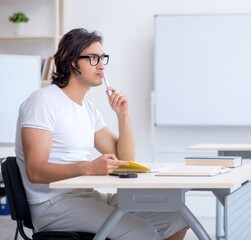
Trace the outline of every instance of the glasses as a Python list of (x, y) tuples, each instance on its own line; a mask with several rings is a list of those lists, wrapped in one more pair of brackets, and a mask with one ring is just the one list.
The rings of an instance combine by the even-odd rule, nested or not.
[(105, 66), (106, 65), (107, 65), (109, 61), (109, 55), (104, 54), (100, 56), (96, 54), (90, 54), (86, 56), (79, 56), (79, 59), (83, 59), (88, 58), (89, 60), (89, 62), (91, 66), (95, 66), (99, 64), (100, 58)]

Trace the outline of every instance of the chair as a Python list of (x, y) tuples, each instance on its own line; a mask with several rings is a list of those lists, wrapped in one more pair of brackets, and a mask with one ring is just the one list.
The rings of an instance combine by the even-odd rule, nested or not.
[[(20, 173), (19, 168), (16, 162), (16, 157), (8, 157), (1, 163), (1, 168), (3, 179), (4, 185), (10, 208), (11, 218), (17, 222), (17, 227), (20, 234), (24, 240), (61, 240), (65, 239), (72, 240), (92, 240), (95, 235), (94, 233), (80, 232), (67, 232), (59, 231), (37, 232), (34, 231), (34, 227), (32, 223), (30, 211), (22, 181)], [(24, 227), (31, 229), (33, 233), (31, 238), (24, 232)]]
[(0, 198), (4, 197), (5, 196), (6, 196), (5, 188), (4, 187), (0, 187)]

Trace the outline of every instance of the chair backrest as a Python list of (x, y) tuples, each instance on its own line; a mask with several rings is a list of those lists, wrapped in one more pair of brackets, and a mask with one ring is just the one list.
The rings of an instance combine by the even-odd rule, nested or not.
[(17, 221), (19, 225), (21, 223), (25, 226), (31, 229), (34, 229), (33, 224), (32, 226), (31, 216), (27, 199), (25, 191), (23, 185), (20, 173), (19, 168), (16, 161), (16, 157), (8, 157), (2, 162), (1, 166), (1, 170), (4, 184), (7, 197), (10, 209), (11, 217), (12, 219)]

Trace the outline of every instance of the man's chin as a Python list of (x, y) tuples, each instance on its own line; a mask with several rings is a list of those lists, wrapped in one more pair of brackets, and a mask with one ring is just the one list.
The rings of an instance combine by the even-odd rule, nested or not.
[(103, 85), (102, 84), (102, 82), (98, 83), (93, 83), (92, 87), (95, 87)]

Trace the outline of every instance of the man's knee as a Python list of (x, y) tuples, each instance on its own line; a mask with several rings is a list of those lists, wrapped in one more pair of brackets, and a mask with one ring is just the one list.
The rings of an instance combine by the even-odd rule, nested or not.
[(116, 239), (121, 240), (160, 240), (160, 237), (154, 226), (151, 225), (151, 224), (141, 221), (140, 221), (136, 223), (134, 227), (129, 229), (123, 233), (118, 236), (115, 237)]

